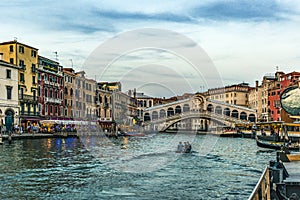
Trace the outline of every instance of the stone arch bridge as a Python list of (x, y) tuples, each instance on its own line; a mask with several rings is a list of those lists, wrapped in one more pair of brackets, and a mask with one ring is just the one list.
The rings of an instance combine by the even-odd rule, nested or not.
[(201, 94), (196, 94), (190, 98), (182, 100), (147, 108), (144, 111), (143, 117), (144, 119), (144, 123), (147, 129), (152, 130), (164, 131), (168, 129), (178, 129), (201, 130), (206, 131), (210, 128), (220, 126), (234, 126), (235, 123), (252, 122), (256, 122), (257, 117), (255, 110), (240, 106), (230, 104), (206, 98)]

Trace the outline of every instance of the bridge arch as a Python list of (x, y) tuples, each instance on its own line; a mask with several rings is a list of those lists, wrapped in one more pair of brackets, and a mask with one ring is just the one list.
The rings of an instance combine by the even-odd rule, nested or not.
[(159, 118), (166, 118), (166, 111), (163, 109), (162, 108), (159, 112)]
[(231, 117), (238, 118), (239, 113), (238, 112), (237, 110), (233, 110), (231, 113)]
[(222, 107), (220, 106), (216, 106), (215, 113), (218, 114), (222, 115)]
[(214, 106), (212, 104), (208, 104), (207, 109), (207, 111), (212, 112), (214, 112)]
[(240, 115), (240, 119), (243, 120), (247, 120), (247, 114), (245, 112), (241, 112)]
[(230, 109), (228, 108), (224, 108), (223, 115), (228, 116), (230, 116)]
[(174, 114), (174, 109), (171, 107), (169, 107), (167, 111), (167, 116), (170, 117), (168, 116), (173, 116)]
[(157, 120), (158, 118), (158, 112), (157, 111), (153, 111), (152, 114), (152, 120)]
[(254, 114), (250, 114), (248, 117), (248, 120), (251, 122), (255, 122), (256, 120), (256, 118)]
[(144, 121), (151, 121), (150, 114), (148, 112), (144, 114)]
[(180, 105), (179, 105), (175, 107), (175, 114), (180, 114), (182, 112), (181, 107)]
[(184, 104), (183, 107), (183, 112), (189, 112), (190, 110), (190, 106), (188, 104)]

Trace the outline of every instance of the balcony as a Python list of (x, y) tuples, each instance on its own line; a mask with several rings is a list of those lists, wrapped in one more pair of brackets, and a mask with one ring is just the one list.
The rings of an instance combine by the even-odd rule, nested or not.
[(45, 98), (45, 103), (52, 103), (57, 104), (61, 104), (61, 99), (46, 97)]
[(28, 95), (22, 94), (24, 95), (19, 94), (19, 100), (24, 102), (33, 103), (37, 103), (36, 97), (34, 100), (34, 97), (30, 95)]
[(47, 80), (44, 80), (44, 84), (50, 85), (49, 84), (51, 83)]
[(108, 103), (104, 103), (103, 106), (104, 109), (106, 109), (110, 108), (110, 105)]
[(21, 70), (26, 70), (26, 65), (21, 65), (19, 66)]

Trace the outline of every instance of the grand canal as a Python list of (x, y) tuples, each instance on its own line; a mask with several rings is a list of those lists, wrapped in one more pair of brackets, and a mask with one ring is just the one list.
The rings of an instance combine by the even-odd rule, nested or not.
[[(128, 138), (128, 149), (121, 149), (122, 139), (111, 139), (114, 152), (101, 149), (102, 155), (98, 156), (91, 148), (91, 144), (77, 138), (23, 140), (15, 141), (10, 145), (6, 143), (0, 147), (1, 160), (0, 165), (0, 199), (247, 199), (259, 178), (263, 169), (267, 165), (269, 160), (274, 160), (275, 152), (258, 148), (253, 139), (233, 138), (224, 138), (208, 135), (201, 135), (191, 136), (190, 140), (193, 146), (194, 154), (175, 154), (176, 144), (174, 139), (185, 141), (190, 137), (186, 135), (178, 136), (163, 134), (153, 134), (153, 135), (140, 138)], [(164, 148), (158, 153), (150, 153), (154, 148), (159, 149), (166, 144), (173, 148)], [(205, 153), (201, 149), (207, 144), (211, 145)], [(159, 162), (165, 159), (169, 162)], [(113, 159), (120, 160), (114, 163)], [(209, 143), (206, 141), (214, 141)]]

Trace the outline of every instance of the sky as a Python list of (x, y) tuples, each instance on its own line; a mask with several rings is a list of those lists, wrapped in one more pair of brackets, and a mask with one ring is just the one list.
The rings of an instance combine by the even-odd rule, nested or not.
[(275, 72), (277, 65), (279, 70), (285, 72), (300, 71), (300, 3), (296, 0), (259, 0), (223, 0), (181, 1), (177, 0), (153, 1), (140, 0), (136, 1), (109, 1), (81, 1), (77, 0), (69, 1), (1, 0), (0, 5), (1, 21), (0, 36), (0, 42), (10, 41), (16, 38), (20, 42), (40, 49), (38, 54), (55, 60), (55, 51), (62, 66), (86, 71), (89, 78), (95, 78), (99, 81), (122, 81), (124, 91), (135, 88), (153, 96), (170, 96), (179, 95), (185, 92), (192, 92), (203, 91), (209, 88), (245, 82), (253, 86), (256, 80), (261, 81), (264, 74)]

